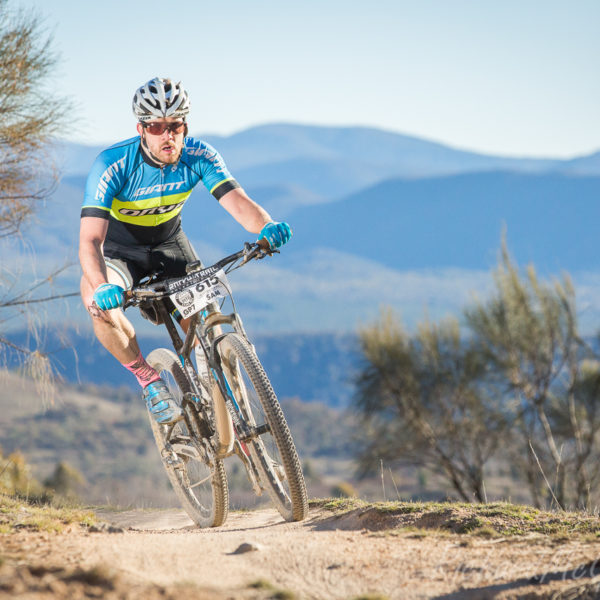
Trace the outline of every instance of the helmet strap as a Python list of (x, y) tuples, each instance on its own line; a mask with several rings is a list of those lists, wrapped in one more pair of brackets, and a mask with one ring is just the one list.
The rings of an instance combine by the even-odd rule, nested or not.
[(147, 160), (148, 163), (158, 168), (161, 168), (165, 166), (165, 163), (161, 162), (150, 150), (148, 146), (144, 136), (141, 136), (141, 148), (142, 152)]
[[(142, 152), (148, 163), (152, 166), (160, 168), (166, 167), (169, 163), (165, 163), (161, 161), (153, 154), (149, 148), (145, 138), (145, 134), (141, 136), (141, 148)], [(187, 124), (186, 126), (186, 136), (187, 134)]]

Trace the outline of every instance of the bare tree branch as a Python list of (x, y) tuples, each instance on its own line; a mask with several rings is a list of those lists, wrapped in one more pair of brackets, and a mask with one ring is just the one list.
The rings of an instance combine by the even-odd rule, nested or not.
[[(72, 110), (72, 104), (56, 92), (56, 86), (52, 86), (51, 77), (57, 63), (57, 57), (52, 48), (52, 39), (45, 29), (41, 20), (33, 13), (13, 8), (8, 0), (0, 0), (0, 238), (22, 236), (23, 227), (41, 205), (55, 191), (58, 181), (58, 172), (52, 152), (56, 141), (55, 136), (62, 130)], [(72, 294), (47, 295), (43, 298), (32, 298), (32, 293), (42, 285), (51, 283), (60, 269), (24, 290), (11, 295), (16, 285), (11, 286), (4, 263), (0, 269), (3, 279), (0, 283), (0, 307), (2, 311), (2, 322), (6, 322), (11, 315), (31, 315), (22, 311), (29, 306)], [(51, 392), (47, 384), (52, 378), (52, 369), (47, 356), (38, 350), (25, 348), (11, 342), (3, 334), (0, 338), (0, 346), (14, 351), (22, 355), (27, 374), (39, 384), (41, 395)], [(30, 333), (37, 335), (35, 328)]]
[(35, 211), (38, 205), (54, 191), (58, 178), (57, 171), (50, 150), (55, 134), (61, 130), (71, 107), (70, 103), (50, 89), (48, 80), (58, 60), (52, 49), (51, 36), (45, 33), (42, 22), (36, 16), (11, 8), (8, 0), (0, 0), (0, 237), (14, 236)]

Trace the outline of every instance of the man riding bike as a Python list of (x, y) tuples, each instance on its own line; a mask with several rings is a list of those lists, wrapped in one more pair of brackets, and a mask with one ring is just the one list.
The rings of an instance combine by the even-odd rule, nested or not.
[[(139, 88), (134, 95), (133, 108), (139, 135), (113, 145), (99, 154), (88, 176), (81, 216), (79, 255), (82, 269), (81, 294), (85, 306), (91, 316), (96, 336), (103, 346), (127, 369), (134, 374), (143, 390), (143, 397), (154, 418), (160, 423), (172, 423), (181, 418), (182, 412), (159, 375), (144, 359), (137, 342), (134, 328), (119, 307), (124, 304), (123, 292), (154, 271), (161, 269), (173, 277), (185, 275), (186, 264), (199, 260), (181, 227), (180, 211), (195, 185), (201, 181), (221, 205), (248, 231), (267, 239), (272, 249), (285, 244), (292, 235), (288, 223), (274, 222), (266, 211), (249, 197), (231, 175), (219, 153), (207, 143), (188, 137), (189, 97), (182, 85), (165, 78), (154, 78)], [(187, 322), (176, 314), (182, 327), (187, 331)]]

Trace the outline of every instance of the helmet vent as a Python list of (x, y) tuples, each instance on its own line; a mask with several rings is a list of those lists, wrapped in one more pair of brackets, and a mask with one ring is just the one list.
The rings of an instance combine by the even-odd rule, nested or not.
[(170, 117), (184, 119), (189, 112), (189, 98), (187, 93), (180, 83), (174, 83), (171, 79), (161, 78), (154, 78), (138, 89), (135, 93), (132, 106), (134, 114), (139, 121), (147, 121), (152, 119)]

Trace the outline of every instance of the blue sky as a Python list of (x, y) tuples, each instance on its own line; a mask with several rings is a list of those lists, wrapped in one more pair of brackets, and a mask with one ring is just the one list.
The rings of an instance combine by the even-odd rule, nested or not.
[(129, 105), (135, 88), (155, 75), (181, 79), (192, 99), (191, 130), (195, 132), (229, 134), (253, 125), (279, 121), (333, 125), (366, 125), (423, 137), (461, 148), (504, 155), (571, 157), (600, 149), (600, 35), (600, 3), (596, 0), (493, 0), (375, 0), (371, 3), (331, 0), (296, 2), (227, 0), (215, 1), (182, 0), (173, 4), (151, 0), (105, 0), (98, 2), (63, 0), (12, 0), (11, 6), (35, 10), (42, 16), (63, 59), (53, 83), (76, 102), (80, 126), (66, 137), (91, 144), (111, 143), (136, 133)]

